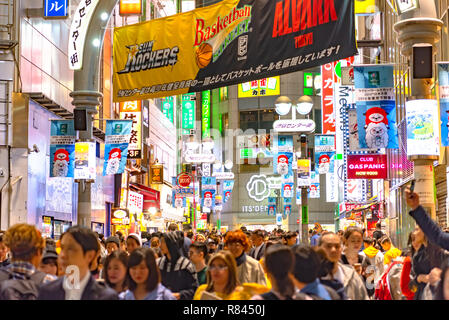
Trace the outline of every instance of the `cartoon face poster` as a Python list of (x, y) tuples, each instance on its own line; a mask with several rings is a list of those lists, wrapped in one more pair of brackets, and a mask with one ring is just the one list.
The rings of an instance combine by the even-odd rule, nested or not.
[(359, 136), (359, 147), (373, 149), (389, 148), (391, 149), (398, 148), (398, 139), (396, 123), (395, 97), (393, 83), (393, 65), (366, 65), (362, 66), (354, 66), (355, 90), (357, 113), (357, 124)]
[(291, 152), (278, 152), (276, 156), (273, 159), (273, 172), (274, 174), (278, 174), (282, 176), (288, 175), (288, 176), (292, 175), (292, 169), (293, 153)]
[(103, 175), (119, 174), (124, 172), (127, 160), (129, 143), (131, 134), (132, 120), (106, 120), (106, 128), (105, 145), (104, 156)]

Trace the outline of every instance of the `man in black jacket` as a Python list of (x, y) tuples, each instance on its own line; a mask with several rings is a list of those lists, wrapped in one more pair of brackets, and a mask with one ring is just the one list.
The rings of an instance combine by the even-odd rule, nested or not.
[(118, 295), (114, 290), (96, 281), (92, 276), (90, 272), (90, 267), (96, 258), (100, 249), (98, 240), (94, 232), (85, 227), (77, 226), (73, 226), (66, 231), (61, 237), (61, 251), (59, 256), (63, 270), (65, 270), (65, 276), (40, 287), (38, 300), (118, 300)]
[(264, 255), (265, 253), (265, 249), (266, 245), (264, 241), (264, 234), (262, 230), (255, 230), (251, 235), (251, 240), (254, 246), (249, 252), (249, 256), (259, 261)]
[(161, 250), (164, 256), (156, 260), (161, 273), (162, 284), (167, 288), (172, 291), (173, 295), (179, 300), (192, 300), (198, 285), (196, 270), (194, 266), (189, 259), (185, 258), (181, 253), (183, 242), (183, 234), (179, 231), (164, 233), (161, 239)]
[(409, 213), (415, 220), (424, 233), (427, 239), (444, 249), (449, 250), (449, 233), (445, 233), (438, 225), (438, 224), (431, 219), (429, 215), (427, 215), (424, 209), (420, 204), (419, 197), (417, 193), (410, 193), (409, 188), (405, 192), (407, 205), (412, 209)]

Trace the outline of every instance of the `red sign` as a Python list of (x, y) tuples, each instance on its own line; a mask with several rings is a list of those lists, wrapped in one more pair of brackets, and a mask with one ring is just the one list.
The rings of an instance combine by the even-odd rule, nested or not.
[(348, 155), (348, 163), (347, 167), (348, 173), (348, 179), (387, 179), (387, 159), (386, 155), (371, 155)]
[(297, 224), (299, 224), (300, 223), (298, 218), (297, 220)]
[(181, 173), (177, 178), (177, 185), (183, 188), (188, 188), (190, 185), (192, 181), (191, 176), (186, 173)]
[(333, 101), (334, 97), (333, 96), (334, 72), (333, 63), (329, 63), (322, 66), (321, 65), (322, 84), (321, 88), (322, 94), (322, 134), (336, 134), (335, 117), (334, 106)]

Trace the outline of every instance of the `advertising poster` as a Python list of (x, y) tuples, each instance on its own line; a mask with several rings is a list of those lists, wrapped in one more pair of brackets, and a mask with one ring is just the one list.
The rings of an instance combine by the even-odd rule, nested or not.
[(234, 180), (224, 180), (223, 183), (223, 195), (224, 193), (223, 199), (223, 203), (226, 203), (230, 198), (231, 197), (234, 184)]
[(321, 75), (322, 79), (321, 88), (322, 122), (322, 132), (325, 134), (336, 134), (336, 117), (334, 107), (334, 72), (333, 63), (328, 63), (321, 66)]
[(121, 27), (114, 29), (113, 51), (114, 87), (114, 102), (148, 99), (202, 91), (281, 75), (319, 66), (357, 54), (355, 34), (355, 20), (353, 0), (300, 1), (246, 0), (223, 0), (218, 3), (179, 14)]
[(311, 172), (311, 184), (309, 190), (308, 197), (311, 198), (320, 198), (320, 175), (315, 172)]
[(284, 213), (283, 211), (284, 217), (286, 217), (290, 216), (291, 212), (291, 204), (286, 204), (288, 205), (284, 205)]
[(128, 148), (132, 127), (132, 120), (107, 120), (106, 123), (105, 142), (104, 161), (103, 175), (119, 174), (124, 172), (128, 155)]
[(315, 170), (320, 174), (325, 174), (329, 172), (334, 173), (334, 165), (333, 165), (335, 158), (335, 135), (315, 135)]
[(120, 119), (127, 120), (132, 120), (132, 126), (129, 140), (128, 153), (128, 159), (142, 159), (142, 101), (129, 101), (131, 102), (120, 103)]
[(439, 129), (438, 104), (437, 100), (419, 99), (421, 100), (416, 100), (406, 101), (407, 136), (407, 156), (416, 155), (439, 155), (440, 151), (439, 138)]
[(292, 198), (293, 196), (294, 184), (293, 182), (289, 182), (287, 183), (283, 183), (282, 186), (281, 193), (281, 197), (288, 198)]
[(293, 157), (293, 153), (291, 152), (278, 152), (273, 160), (273, 172), (274, 174), (278, 174), (282, 176), (290, 176), (293, 174), (292, 165)]
[(347, 179), (387, 179), (388, 170), (387, 163), (387, 155), (380, 155), (369, 154), (365, 155), (347, 155)]
[(360, 148), (378, 149), (383, 148), (395, 149), (398, 148), (398, 136), (396, 124), (396, 118), (395, 99), (393, 77), (393, 65), (366, 65), (362, 66), (354, 66), (355, 93), (357, 110), (357, 118)]
[(438, 63), (439, 98), (440, 108), (441, 133), (441, 146), (449, 146), (449, 62), (447, 63)]
[(293, 152), (293, 136), (289, 135), (278, 135), (277, 151), (280, 152)]
[(75, 147), (75, 163), (74, 178), (77, 179), (96, 180), (96, 142), (76, 142)]
[(300, 187), (309, 187), (311, 184), (311, 179), (310, 160), (308, 159), (298, 159), (297, 162), (297, 186)]
[(360, 150), (359, 143), (358, 125), (357, 122), (357, 112), (356, 108), (351, 108), (347, 110), (348, 116), (348, 127), (349, 147), (349, 151), (353, 152), (356, 151)]
[(74, 124), (73, 120), (51, 120), (50, 155), (50, 177), (74, 177), (75, 146), (76, 133), (74, 128)]
[(276, 215), (276, 205), (274, 204), (269, 204), (268, 207), (268, 215), (274, 215), (272, 216)]
[(245, 98), (259, 96), (265, 96), (280, 95), (280, 78), (278, 75), (277, 77), (265, 78), (248, 82), (243, 83), (238, 85), (238, 98)]
[(202, 193), (203, 207), (213, 209), (215, 205), (216, 187), (216, 178), (214, 177), (202, 177)]

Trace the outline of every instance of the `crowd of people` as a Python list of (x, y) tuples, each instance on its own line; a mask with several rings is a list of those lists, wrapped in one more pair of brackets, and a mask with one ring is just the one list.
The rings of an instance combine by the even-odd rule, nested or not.
[(249, 231), (244, 227), (222, 235), (215, 231), (195, 234), (191, 231), (179, 231), (177, 224), (171, 224), (166, 232), (131, 234), (125, 237), (121, 232), (107, 238), (84, 227), (74, 226), (68, 229), (57, 242), (49, 238), (44, 239), (35, 225), (17, 224), (0, 233), (0, 300), (256, 300), (449, 300), (448, 252), (449, 246), (449, 233), (445, 233), (424, 211), (416, 194), (407, 194), (407, 203), (411, 209), (410, 214), (417, 222), (415, 230), (410, 234), (408, 247), (400, 249), (395, 247), (390, 238), (381, 229), (379, 224), (371, 237), (364, 230), (352, 226), (335, 233), (323, 230), (318, 223), (309, 234), (309, 244), (299, 244), (298, 233), (275, 229), (272, 233), (261, 230)]

